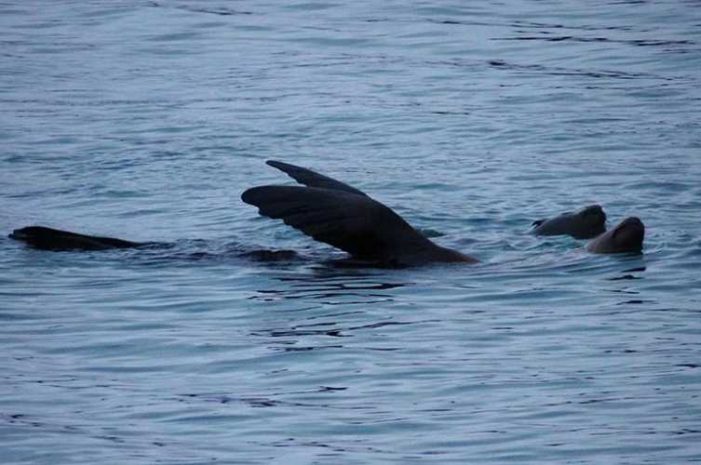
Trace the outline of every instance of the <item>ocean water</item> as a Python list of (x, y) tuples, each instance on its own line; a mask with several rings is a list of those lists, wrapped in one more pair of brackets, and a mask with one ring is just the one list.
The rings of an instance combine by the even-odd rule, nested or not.
[[(684, 464), (701, 462), (701, 7), (697, 1), (432, 1), (400, 2), (140, 0), (75, 2), (0, 2), (0, 457), (2, 464), (598, 464)], [(342, 254), (258, 213), (240, 200), (241, 191), (254, 185), (293, 182), (263, 162), (277, 159), (313, 168), (364, 190), (449, 246), (480, 258), (476, 266), (439, 265), (404, 270), (333, 269), (322, 262)], [(626, 216), (639, 216), (648, 228), (643, 256), (603, 256), (586, 253), (580, 240), (529, 236), (530, 222), (593, 203), (604, 205), (611, 226)], [(89, 252), (48, 252), (29, 249), (5, 236), (14, 228), (32, 224), (173, 245), (166, 249)], [(302, 260), (261, 264), (234, 253), (255, 248), (297, 249)]]

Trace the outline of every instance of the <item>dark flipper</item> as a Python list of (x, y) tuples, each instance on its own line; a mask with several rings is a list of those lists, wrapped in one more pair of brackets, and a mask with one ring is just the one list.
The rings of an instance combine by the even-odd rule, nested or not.
[(284, 172), (301, 184), (311, 187), (321, 188), (342, 191), (359, 195), (366, 196), (366, 194), (359, 190), (342, 182), (315, 172), (311, 170), (283, 162), (273, 160), (269, 160), (265, 162), (270, 166), (274, 167)]
[(103, 250), (119, 248), (132, 248), (144, 245), (144, 243), (133, 242), (109, 237), (91, 236), (40, 226), (31, 226), (14, 230), (9, 237), (26, 243), (32, 247), (39, 249), (46, 250), (60, 251), (65, 250)]
[(319, 241), (326, 243), (347, 252), (356, 258), (367, 260), (390, 261), (395, 260), (402, 261), (408, 250), (415, 254), (436, 246), (419, 233), (397, 214), (384, 205), (366, 196), (362, 196), (342, 190), (294, 186), (262, 186), (249, 189), (242, 194), (242, 201), (257, 207), (262, 215), (278, 219)]

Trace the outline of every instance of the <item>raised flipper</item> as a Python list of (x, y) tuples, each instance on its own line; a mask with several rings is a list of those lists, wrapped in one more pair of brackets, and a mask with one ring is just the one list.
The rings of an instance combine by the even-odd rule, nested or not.
[(37, 249), (58, 251), (67, 250), (104, 250), (118, 248), (132, 248), (141, 246), (146, 244), (107, 237), (91, 236), (40, 226), (31, 226), (14, 230), (9, 236), (10, 238), (24, 242)]
[(326, 243), (349, 253), (353, 258), (367, 262), (373, 262), (379, 265), (406, 266), (434, 261), (455, 262), (472, 262), (477, 261), (457, 252), (438, 246), (422, 235), (391, 209), (371, 198), (339, 190), (294, 186), (262, 186), (249, 189), (242, 194), (242, 201), (257, 207), (262, 215), (278, 219), (319, 241)]
[(294, 165), (274, 160), (269, 160), (265, 162), (270, 166), (274, 167), (284, 172), (301, 184), (311, 187), (321, 188), (342, 191), (352, 193), (358, 195), (367, 196), (364, 192), (337, 180), (320, 174), (308, 169)]
[(413, 243), (420, 245), (429, 242), (398, 215), (382, 204), (368, 197), (338, 190), (295, 186), (262, 186), (249, 189), (242, 194), (242, 201), (257, 207), (262, 215), (277, 219), (281, 219), (287, 224), (301, 231), (315, 239), (345, 251), (357, 258), (383, 260), (392, 258), (401, 244)]

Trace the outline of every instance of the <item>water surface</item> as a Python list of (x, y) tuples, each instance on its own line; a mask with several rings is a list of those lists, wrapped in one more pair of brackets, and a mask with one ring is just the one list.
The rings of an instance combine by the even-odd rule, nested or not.
[[(488, 2), (228, 2), (196, 1), (5, 2), (0, 5), (0, 182), (2, 235), (29, 223), (175, 245), (164, 250), (54, 253), (31, 250), (9, 239), (0, 239), (0, 349), (0, 454), (6, 464), (107, 463), (366, 464), (370, 463), (675, 464), (698, 462), (701, 456), (700, 347), (701, 171), (701, 11), (694, 1)], [(440, 234), (436, 241), (480, 258), (483, 264), (400, 270), (336, 270), (321, 262), (339, 254), (272, 220), (261, 218), (238, 198), (246, 187), (289, 180), (262, 162), (271, 158), (308, 166), (348, 182), (395, 209), (414, 225)], [(581, 242), (566, 238), (536, 238), (527, 234), (531, 220), (596, 203), (603, 204), (613, 225), (626, 216), (637, 215), (647, 224), (645, 254), (635, 257), (595, 256), (583, 251)], [(305, 260), (262, 265), (231, 252), (260, 246), (299, 250)]]

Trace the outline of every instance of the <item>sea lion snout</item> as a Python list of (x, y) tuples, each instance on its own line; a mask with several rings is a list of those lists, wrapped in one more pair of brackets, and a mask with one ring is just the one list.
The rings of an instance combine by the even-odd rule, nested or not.
[(8, 236), (9, 238), (17, 240), (22, 240), (24, 237), (23, 233), (21, 229), (14, 229)]
[(40, 228), (35, 226), (28, 226), (30, 227), (25, 227), (13, 230), (7, 237), (17, 240), (26, 240), (33, 235), (40, 233)]

